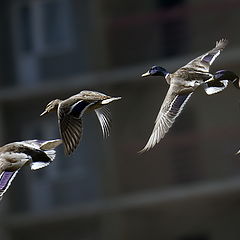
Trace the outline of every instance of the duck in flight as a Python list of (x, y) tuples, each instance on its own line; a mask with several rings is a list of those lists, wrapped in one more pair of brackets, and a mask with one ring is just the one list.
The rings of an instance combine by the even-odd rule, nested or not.
[(109, 136), (110, 132), (111, 119), (109, 110), (105, 106), (113, 101), (121, 99), (121, 97), (113, 97), (94, 91), (90, 91), (84, 90), (77, 94), (70, 97), (65, 100), (56, 99), (50, 102), (46, 107), (44, 112), (39, 116), (41, 116), (52, 111), (57, 110), (58, 122), (60, 134), (63, 141), (64, 146), (65, 154), (70, 155), (76, 148), (80, 141), (82, 134), (82, 116), (86, 113), (91, 111), (95, 111), (100, 123), (103, 132), (103, 136), (105, 137)]
[(49, 140), (45, 141), (35, 140), (30, 140), (10, 143), (0, 147), (0, 201), (6, 191), (7, 191), (16, 175), (21, 168), (26, 165), (30, 165), (31, 170), (36, 170), (47, 166), (54, 160), (55, 156), (55, 152), (54, 148), (61, 144), (63, 140), (58, 139), (54, 140)]
[(173, 124), (175, 120), (178, 116), (196, 88), (202, 85), (206, 93), (210, 95), (221, 91), (227, 87), (229, 80), (236, 88), (240, 89), (239, 81), (239, 77), (234, 73), (230, 71), (224, 70), (217, 71), (215, 74), (210, 73), (209, 69), (211, 65), (223, 49), (224, 49), (228, 42), (225, 38), (221, 40), (216, 42), (216, 46), (211, 50), (196, 58), (173, 73), (169, 73), (166, 69), (158, 66), (154, 66), (147, 72), (141, 75), (142, 77), (151, 76), (163, 76), (170, 86), (167, 93), (156, 119), (152, 133), (147, 143), (140, 153), (147, 151), (154, 147), (165, 135)]

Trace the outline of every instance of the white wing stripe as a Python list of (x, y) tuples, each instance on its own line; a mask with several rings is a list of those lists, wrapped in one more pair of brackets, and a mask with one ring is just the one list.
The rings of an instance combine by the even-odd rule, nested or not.
[(0, 186), (1, 184), (0, 191), (0, 201), (2, 198), (3, 194), (7, 191), (16, 175), (18, 172), (18, 170), (14, 172), (7, 172), (7, 171), (2, 173), (0, 177)]

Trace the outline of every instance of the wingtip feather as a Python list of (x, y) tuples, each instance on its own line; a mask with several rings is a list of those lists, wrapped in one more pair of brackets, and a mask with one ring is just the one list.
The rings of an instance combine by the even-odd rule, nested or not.
[(227, 45), (228, 44), (228, 40), (225, 38), (223, 38), (218, 41), (216, 41), (216, 48), (220, 49), (218, 50), (223, 50)]
[(148, 151), (149, 149), (145, 147), (144, 148), (138, 151), (137, 153), (141, 155), (142, 154)]

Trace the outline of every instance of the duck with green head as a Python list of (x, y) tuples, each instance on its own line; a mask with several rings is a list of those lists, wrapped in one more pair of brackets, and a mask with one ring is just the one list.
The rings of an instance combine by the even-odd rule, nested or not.
[(233, 72), (226, 70), (220, 70), (213, 74), (209, 72), (209, 68), (216, 58), (229, 42), (225, 39), (216, 42), (216, 46), (211, 50), (196, 58), (173, 73), (169, 73), (166, 69), (158, 66), (154, 66), (148, 71), (142, 75), (142, 77), (153, 76), (162, 76), (170, 86), (159, 112), (151, 135), (146, 145), (140, 152), (144, 152), (149, 150), (155, 146), (165, 135), (173, 124), (175, 120), (179, 115), (194, 91), (201, 85), (204, 89), (206, 93), (210, 95), (221, 91), (227, 87), (229, 80), (236, 88), (240, 89), (239, 81), (239, 77)]

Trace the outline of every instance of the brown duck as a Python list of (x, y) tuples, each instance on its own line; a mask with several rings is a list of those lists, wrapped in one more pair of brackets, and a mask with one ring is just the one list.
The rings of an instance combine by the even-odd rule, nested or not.
[(44, 112), (40, 116), (52, 111), (56, 110), (57, 112), (59, 129), (64, 145), (65, 154), (69, 155), (75, 150), (80, 141), (82, 134), (82, 116), (86, 113), (91, 111), (95, 111), (100, 123), (103, 132), (103, 136), (105, 137), (109, 136), (110, 132), (110, 123), (111, 125), (110, 112), (105, 106), (113, 101), (121, 99), (121, 97), (113, 97), (94, 91), (90, 91), (84, 90), (79, 93), (68, 98), (64, 100), (57, 99), (50, 102), (46, 107)]
[(26, 165), (30, 165), (31, 170), (36, 170), (47, 166), (54, 160), (55, 156), (55, 152), (54, 148), (61, 144), (62, 140), (59, 139), (55, 140), (49, 140), (45, 141), (35, 140), (30, 140), (10, 143), (0, 147), (0, 200), (3, 195), (7, 190), (11, 184), (16, 175), (21, 168)]

